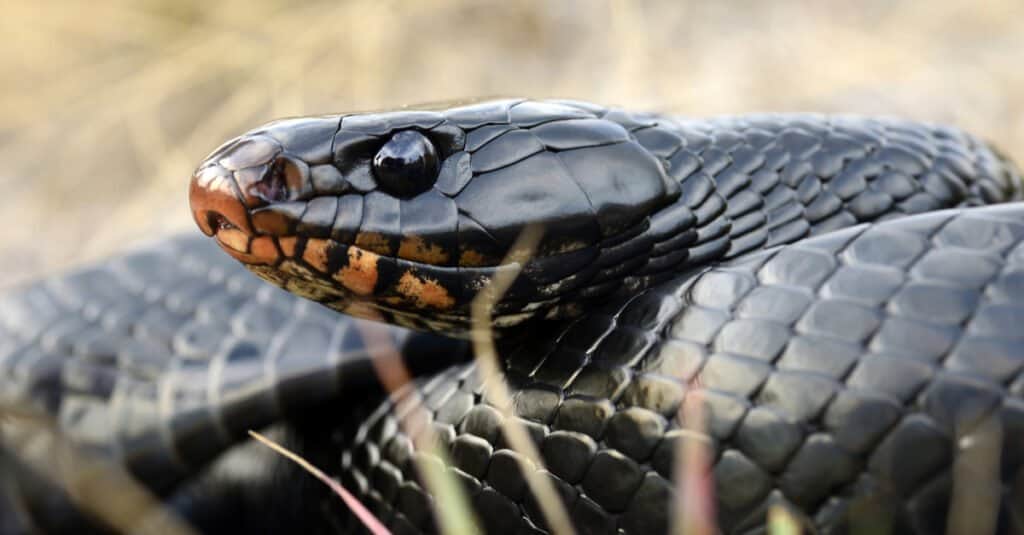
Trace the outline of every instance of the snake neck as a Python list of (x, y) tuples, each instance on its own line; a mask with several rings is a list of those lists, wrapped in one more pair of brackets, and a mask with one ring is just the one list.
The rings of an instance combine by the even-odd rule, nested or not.
[(959, 206), (1018, 200), (1024, 196), (1020, 174), (1011, 163), (991, 146), (957, 129), (888, 119), (808, 114), (770, 114), (695, 120), (612, 110), (603, 116), (624, 126), (635, 140), (662, 163), (668, 176), (679, 185), (679, 196), (613, 243), (606, 244), (595, 263), (596, 275), (566, 310), (556, 309), (551, 316), (578, 314), (582, 303), (617, 295), (628, 297), (644, 289), (711, 262), (731, 259), (752, 251), (793, 243), (806, 237), (877, 220)]

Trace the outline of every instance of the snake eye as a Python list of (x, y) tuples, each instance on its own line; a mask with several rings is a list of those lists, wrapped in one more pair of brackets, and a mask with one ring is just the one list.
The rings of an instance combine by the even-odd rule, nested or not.
[(436, 150), (430, 140), (420, 133), (412, 130), (397, 132), (376, 154), (373, 161), (373, 171), (379, 185), (388, 193), (402, 197), (409, 197), (429, 189), (436, 180), (438, 172), (438, 160)]

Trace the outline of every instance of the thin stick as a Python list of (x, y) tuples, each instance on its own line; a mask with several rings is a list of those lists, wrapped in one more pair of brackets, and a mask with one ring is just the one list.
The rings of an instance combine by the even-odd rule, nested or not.
[(391, 533), (376, 517), (339, 483), (303, 458), (281, 445), (250, 429), (249, 435), (256, 440), (297, 464), (330, 488), (339, 496), (369, 531), (375, 535), (390, 535)]
[(575, 533), (568, 515), (562, 504), (561, 498), (550, 479), (542, 475), (543, 463), (536, 447), (524, 426), (516, 420), (512, 407), (511, 395), (501, 373), (492, 331), (492, 311), (518, 275), (522, 266), (533, 254), (543, 234), (543, 229), (535, 224), (525, 228), (502, 263), (515, 268), (496, 273), (490, 284), (477, 295), (471, 305), (472, 330), (471, 335), (475, 356), (483, 382), (487, 386), (489, 394), (498, 405), (497, 409), (503, 413), (503, 431), (510, 446), (535, 464), (537, 470), (521, 467), (531, 491), (534, 495), (551, 532), (557, 535), (567, 535)]

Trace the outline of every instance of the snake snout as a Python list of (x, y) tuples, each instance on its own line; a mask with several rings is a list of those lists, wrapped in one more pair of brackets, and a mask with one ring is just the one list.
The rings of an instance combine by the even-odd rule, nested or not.
[[(203, 162), (193, 176), (190, 188), (190, 202), (195, 222), (206, 235), (213, 236), (228, 253), (245, 263), (273, 265), (280, 261), (281, 248), (276, 239), (293, 233), (299, 217), (305, 212), (306, 204), (314, 196), (313, 177), (306, 159), (323, 160), (324, 155), (311, 153), (310, 138), (330, 138), (330, 134), (321, 133), (323, 120), (276, 122), (260, 130), (254, 130), (222, 145)], [(310, 123), (318, 127), (311, 130)]]
[(217, 165), (200, 169), (192, 178), (189, 193), (191, 208), (194, 220), (204, 234), (214, 237), (218, 244), (230, 254), (248, 253), (252, 231), (247, 210), (237, 195), (237, 187), (230, 176), (223, 173), (227, 171)]
[(189, 190), (189, 200), (194, 220), (205, 235), (214, 236), (223, 230), (240, 230), (246, 232), (251, 232), (247, 210), (240, 198), (237, 185), (230, 171), (219, 165), (204, 165), (197, 170), (191, 179)]
[(271, 203), (287, 199), (292, 190), (288, 183), (289, 175), (280, 155), (282, 149), (276, 141), (265, 136), (246, 135), (236, 139), (221, 147), (203, 162), (192, 176), (189, 193), (190, 204), (195, 222), (206, 235), (213, 236), (224, 250), (243, 261), (272, 260), (253, 257), (255, 233), (250, 210)]

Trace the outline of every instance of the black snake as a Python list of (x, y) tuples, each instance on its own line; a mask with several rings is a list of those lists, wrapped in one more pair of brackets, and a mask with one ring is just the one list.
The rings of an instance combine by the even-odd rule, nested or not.
[[(340, 531), (359, 528), (337, 500), (280, 458), (241, 442), (247, 430), (267, 428), (338, 478), (398, 534), (435, 530), (435, 503), (418, 476), (416, 462), (437, 462), (397, 425), (406, 399), (422, 399), (434, 432), (485, 531), (533, 534), (547, 525), (523, 473), (540, 468), (505, 442), (500, 411), (469, 358), (470, 302), (509, 264), (502, 263), (525, 228), (542, 228), (539, 244), (493, 312), (495, 334), (515, 412), (542, 456), (545, 471), (578, 533), (659, 533), (669, 528), (679, 487), (673, 483), (679, 443), (689, 437), (707, 445), (716, 524), (722, 533), (760, 532), (771, 504), (787, 506), (808, 528), (831, 533), (884, 528), (896, 533), (1024, 531), (1024, 202), (1021, 180), (1011, 164), (984, 143), (956, 129), (889, 119), (790, 113), (692, 120), (609, 108), (573, 101), (500, 100), (444, 109), (338, 115), (273, 122), (222, 145), (196, 170), (189, 190), (196, 224), (234, 258), (290, 294), (262, 284), (200, 236), (172, 238), (72, 273), (16, 289), (0, 298), (0, 400), (49, 413), (80, 449), (123, 466), (176, 512), (206, 532)], [(78, 532), (104, 523), (75, 509), (76, 500), (20, 459), (29, 439), (2, 424), (0, 530)], [(418, 377), (413, 393), (386, 399), (368, 357), (374, 352), (358, 322), (295, 295), (356, 316), (388, 321), (387, 337)], [(679, 411), (691, 394), (698, 395), (705, 425), (691, 430)]]

